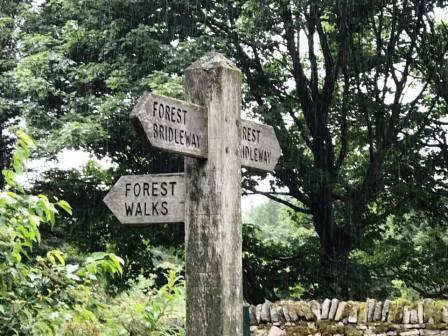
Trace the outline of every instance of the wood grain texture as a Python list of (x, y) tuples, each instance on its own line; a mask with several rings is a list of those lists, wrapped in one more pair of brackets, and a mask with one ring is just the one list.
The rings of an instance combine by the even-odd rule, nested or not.
[(146, 92), (139, 100), (129, 116), (138, 118), (144, 130), (151, 145), (162, 150), (181, 154), (194, 157), (207, 157), (207, 112), (203, 107), (183, 101), (168, 97)]
[(246, 120), (242, 120), (241, 125), (241, 156), (242, 166), (265, 171), (273, 171), (281, 154), (281, 149), (273, 128), (269, 125), (266, 125)]
[(186, 70), (186, 99), (207, 109), (208, 113), (208, 160), (185, 158), (186, 208), (186, 276), (187, 298), (187, 336), (242, 336), (242, 261), (241, 206), (241, 166), (240, 145), (241, 73), (232, 63), (219, 54), (210, 52)]
[(153, 175), (132, 175), (122, 176), (115, 184), (104, 198), (104, 202), (122, 224), (144, 225), (162, 223), (176, 223), (184, 221), (185, 213), (185, 186), (183, 174), (157, 174)]

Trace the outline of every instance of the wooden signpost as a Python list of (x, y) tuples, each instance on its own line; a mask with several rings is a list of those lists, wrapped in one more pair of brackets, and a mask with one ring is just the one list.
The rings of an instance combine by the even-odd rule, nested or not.
[(112, 212), (122, 224), (146, 224), (183, 222), (185, 215), (185, 186), (183, 174), (158, 174), (156, 175), (132, 175), (122, 176), (111, 189), (104, 199), (105, 203)]
[(153, 94), (145, 93), (131, 113), (132, 117), (138, 118), (150, 142), (154, 147), (185, 155), (184, 180), (179, 174), (126, 176), (121, 177), (104, 199), (105, 203), (123, 224), (145, 224), (185, 221), (186, 246), (187, 336), (239, 336), (243, 335), (242, 308), (242, 244), (241, 221), (241, 166), (267, 171), (273, 170), (281, 154), (281, 150), (272, 127), (240, 119), (241, 107), (241, 73), (229, 60), (217, 53), (209, 53), (187, 68), (185, 92), (187, 102)]
[[(131, 117), (137, 117), (153, 147), (193, 157), (207, 158), (208, 154), (208, 121), (206, 107), (151, 93), (145, 93), (141, 98), (131, 113)], [(266, 171), (272, 171), (275, 167), (281, 153), (281, 149), (272, 126), (242, 119), (240, 128), (241, 136), (241, 166)]]
[(197, 105), (172, 98), (158, 95), (151, 93), (145, 93), (139, 100), (131, 113), (131, 117), (136, 117), (140, 122), (152, 146), (163, 150), (196, 157), (207, 158), (207, 116), (205, 108)]
[(243, 167), (252, 168), (265, 171), (270, 171), (274, 170), (279, 158), (281, 154), (281, 149), (272, 126), (260, 124), (246, 120), (242, 120), (241, 133), (241, 163)]

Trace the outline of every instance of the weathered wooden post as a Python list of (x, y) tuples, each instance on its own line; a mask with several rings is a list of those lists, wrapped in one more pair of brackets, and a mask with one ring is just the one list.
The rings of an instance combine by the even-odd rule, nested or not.
[(243, 334), (242, 279), (241, 184), (241, 166), (266, 171), (273, 170), (281, 154), (281, 150), (272, 127), (240, 119), (241, 99), (241, 73), (229, 60), (217, 53), (209, 53), (186, 69), (186, 85), (185, 90), (187, 102), (151, 93), (144, 93), (130, 115), (138, 119), (152, 145), (156, 148), (185, 155), (185, 176), (178, 174), (134, 175), (120, 177), (103, 201), (122, 223), (128, 225), (145, 225), (185, 221), (186, 241), (187, 336), (239, 336)]
[(208, 159), (185, 158), (185, 176), (186, 198), (185, 208), (186, 248), (187, 330), (187, 336), (242, 336), (242, 252), (241, 213), (241, 157), (240, 153), (241, 133), (240, 126), (241, 96), (241, 73), (232, 63), (221, 55), (216, 53), (209, 53), (186, 69), (186, 100), (205, 107), (208, 112)]

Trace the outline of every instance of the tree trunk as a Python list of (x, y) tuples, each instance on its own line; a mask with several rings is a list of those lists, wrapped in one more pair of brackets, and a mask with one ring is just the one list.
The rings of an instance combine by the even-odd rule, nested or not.
[(349, 284), (348, 261), (350, 251), (350, 247), (343, 234), (338, 233), (330, 238), (324, 239), (320, 238), (321, 244), (320, 262), (322, 269), (322, 285), (328, 287), (328, 293), (341, 299), (349, 299)]
[(319, 192), (314, 195), (313, 214), (314, 225), (319, 236), (321, 246), (320, 251), (320, 263), (323, 281), (320, 285), (325, 287), (322, 292), (340, 298), (347, 298), (349, 294), (348, 289), (348, 258), (352, 245), (350, 237), (346, 232), (343, 226), (336, 225), (333, 210), (333, 200), (331, 190), (328, 186), (323, 186)]

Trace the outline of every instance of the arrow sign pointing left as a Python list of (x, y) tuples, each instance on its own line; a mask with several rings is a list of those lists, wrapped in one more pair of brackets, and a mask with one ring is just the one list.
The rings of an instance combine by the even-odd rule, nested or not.
[(185, 184), (183, 174), (158, 174), (154, 175), (134, 175), (122, 176), (115, 184), (104, 198), (104, 202), (122, 224), (138, 224), (142, 225), (147, 224), (184, 222), (185, 214)]
[(152, 146), (167, 151), (194, 157), (206, 158), (208, 153), (207, 120), (207, 112), (205, 108), (191, 103), (172, 98), (145, 92), (136, 105), (130, 115), (132, 117), (137, 117), (141, 124)]

